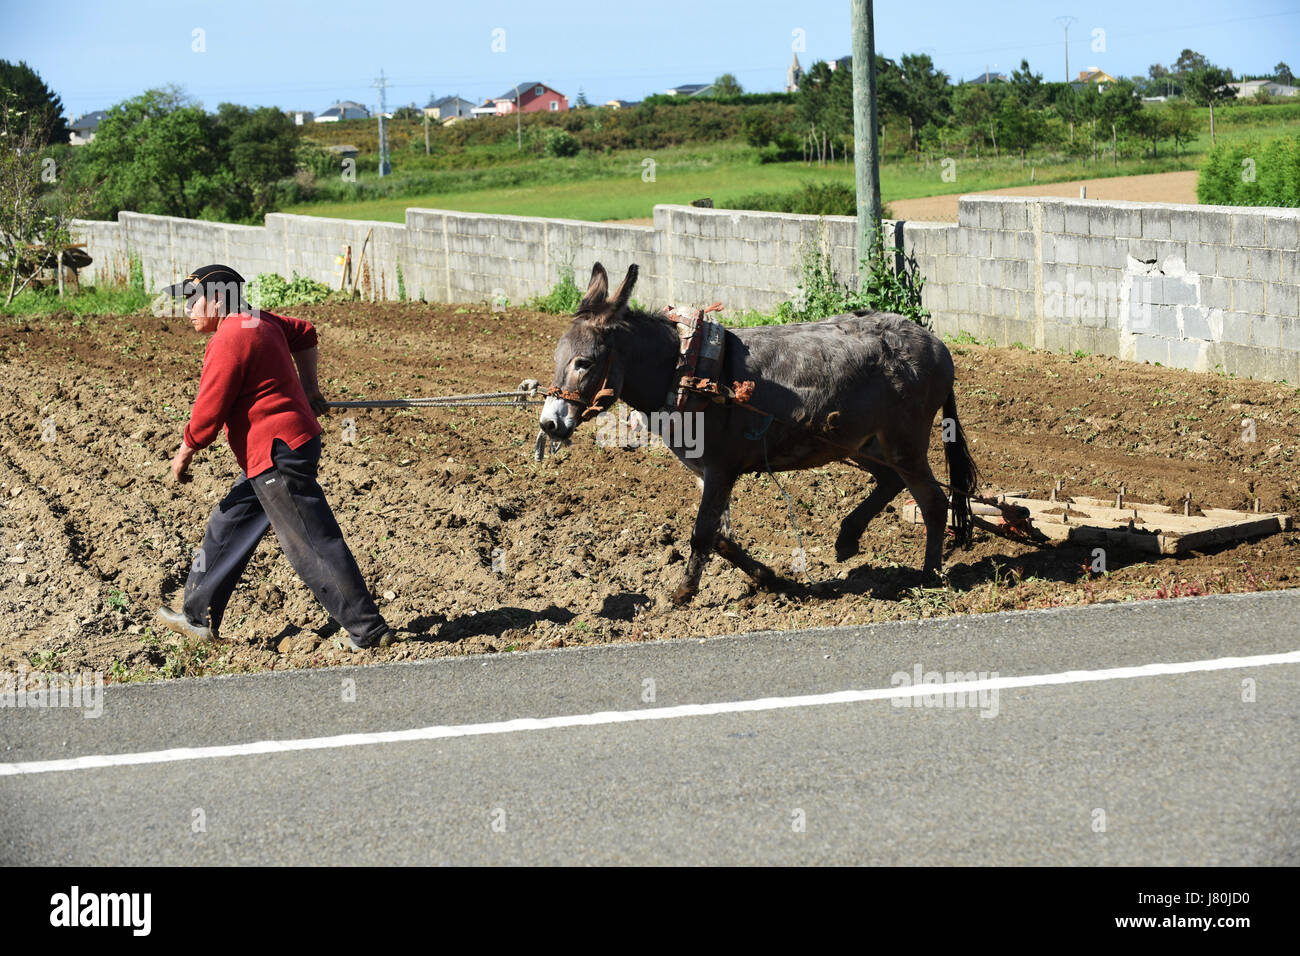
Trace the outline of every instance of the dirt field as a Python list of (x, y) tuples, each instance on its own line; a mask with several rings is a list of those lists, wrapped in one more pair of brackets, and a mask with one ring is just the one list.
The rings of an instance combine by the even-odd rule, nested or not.
[[(1087, 199), (1097, 199), (1189, 204), (1197, 204), (1196, 190), (1198, 171), (1192, 170), (1141, 175), (1081, 180), (1060, 183), (1002, 188), (964, 194), (972, 195), (1046, 196), (1079, 199), (1081, 187), (1086, 187)], [(895, 219), (957, 222), (959, 194), (894, 200), (889, 204)]]
[[(355, 445), (341, 443), (342, 415), (327, 419), (321, 478), (359, 563), (390, 622), (416, 635), (391, 649), (353, 655), (268, 535), (231, 603), (221, 643), (184, 648), (152, 623), (158, 603), (176, 600), (208, 514), (239, 472), (224, 443), (198, 456), (193, 484), (175, 485), (167, 470), (194, 397), (205, 340), (174, 319), (103, 317), (0, 321), (0, 667), (97, 668), (124, 679), (642, 640), (1286, 586), (1300, 573), (1300, 535), (1291, 532), (1173, 561), (1110, 554), (1108, 575), (1087, 574), (1084, 547), (1036, 548), (979, 532), (974, 548), (947, 556), (948, 587), (918, 588), (923, 531), (886, 512), (867, 530), (860, 557), (836, 565), (832, 545), (839, 521), (870, 489), (870, 477), (843, 465), (784, 477), (808, 551), (807, 583), (790, 595), (756, 592), (741, 573), (715, 558), (691, 607), (666, 606), (666, 594), (679, 575), (697, 502), (696, 482), (664, 450), (599, 448), (587, 424), (570, 448), (539, 466), (529, 459), (537, 408), (358, 412)], [(1174, 504), (1189, 490), (1196, 505), (1241, 508), (1258, 495), (1264, 509), (1297, 513), (1300, 395), (1293, 386), (1241, 381), (1085, 357), (955, 344), (960, 410), (985, 479), (1005, 489), (1042, 493), (1058, 478), (1069, 492), (1105, 497), (1123, 482), (1131, 499)], [(514, 388), (524, 378), (550, 379), (554, 344), (568, 320), (529, 313), (391, 304), (302, 308), (322, 332), (322, 381), (329, 398), (411, 396)], [(742, 479), (732, 508), (737, 534), (756, 554), (788, 572), (796, 541), (783, 500), (766, 476)], [(1247, 416), (1257, 423), (1257, 442), (1240, 440)], [(495, 550), (502, 549), (504, 570), (493, 570)]]

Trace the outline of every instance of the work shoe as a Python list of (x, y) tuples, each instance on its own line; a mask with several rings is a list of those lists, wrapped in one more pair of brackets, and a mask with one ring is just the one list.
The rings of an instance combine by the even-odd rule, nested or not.
[(363, 643), (349, 633), (348, 639), (352, 649), (356, 651), (386, 647), (400, 640), (395, 631), (389, 628), (382, 634)]
[(170, 629), (184, 636), (201, 640), (210, 640), (213, 636), (209, 625), (193, 623), (183, 612), (176, 612), (167, 607), (160, 607), (157, 612), (157, 616), (162, 623)]

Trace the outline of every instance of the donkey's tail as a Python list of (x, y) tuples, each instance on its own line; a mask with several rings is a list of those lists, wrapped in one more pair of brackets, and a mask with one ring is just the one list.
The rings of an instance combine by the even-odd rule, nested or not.
[(955, 390), (946, 399), (943, 407), (945, 418), (942, 431), (945, 455), (948, 465), (951, 494), (952, 520), (958, 544), (965, 546), (970, 544), (973, 531), (973, 518), (970, 500), (976, 493), (978, 484), (978, 471), (969, 450), (966, 438), (958, 417)]

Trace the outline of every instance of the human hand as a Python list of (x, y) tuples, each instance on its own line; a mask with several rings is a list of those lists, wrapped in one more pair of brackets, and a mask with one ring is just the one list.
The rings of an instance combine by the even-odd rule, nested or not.
[(188, 474), (188, 468), (195, 454), (195, 450), (183, 442), (170, 463), (171, 470), (178, 483), (187, 483), (192, 481), (192, 476)]

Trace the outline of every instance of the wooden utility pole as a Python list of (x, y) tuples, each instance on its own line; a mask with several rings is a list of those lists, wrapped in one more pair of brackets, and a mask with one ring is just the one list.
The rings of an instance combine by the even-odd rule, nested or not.
[(852, 28), (853, 97), (858, 237), (857, 247), (860, 269), (879, 255), (882, 208), (879, 173), (873, 10), (872, 0), (851, 0)]

